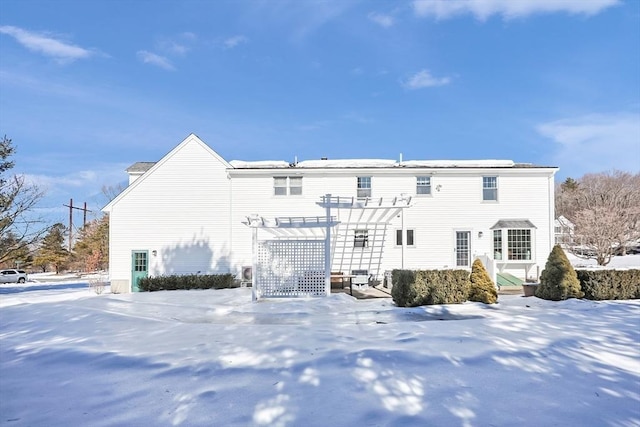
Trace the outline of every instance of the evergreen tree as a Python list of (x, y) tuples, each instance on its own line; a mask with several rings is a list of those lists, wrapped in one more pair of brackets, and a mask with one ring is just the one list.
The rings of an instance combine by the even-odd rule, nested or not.
[(74, 246), (74, 261), (81, 270), (88, 271), (105, 270), (108, 265), (109, 243), (108, 239), (109, 229), (109, 219), (108, 215), (104, 215), (103, 217), (90, 222), (81, 230), (80, 235)]
[(64, 246), (66, 227), (60, 223), (52, 225), (47, 235), (43, 239), (40, 247), (37, 252), (34, 262), (35, 265), (42, 267), (43, 271), (46, 271), (47, 267), (54, 266), (57, 275), (64, 266), (65, 266), (69, 258), (69, 253)]
[(585, 295), (581, 290), (580, 282), (575, 271), (569, 261), (560, 245), (555, 245), (546, 262), (545, 268), (541, 274), (540, 282), (535, 292), (535, 296), (544, 299), (557, 301), (569, 298), (581, 298)]
[(471, 284), (470, 291), (468, 299), (469, 301), (482, 302), (486, 304), (492, 304), (497, 302), (498, 298), (496, 287), (479, 258), (473, 262), (470, 280)]
[(4, 236), (0, 237), (0, 247), (13, 247), (17, 248), (14, 250), (4, 258), (4, 261), (0, 262), (0, 268), (19, 268), (24, 269), (31, 265), (33, 258), (29, 247), (19, 245), (17, 236), (12, 232), (7, 232)]
[(574, 191), (578, 189), (579, 185), (579, 183), (574, 179), (570, 177), (568, 177), (561, 185), (562, 189), (565, 190), (570, 191)]

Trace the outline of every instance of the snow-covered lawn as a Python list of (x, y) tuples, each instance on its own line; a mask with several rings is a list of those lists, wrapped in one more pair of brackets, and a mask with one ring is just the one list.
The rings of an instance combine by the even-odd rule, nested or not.
[(624, 269), (629, 268), (636, 269), (640, 269), (640, 254), (632, 254), (624, 256), (614, 256), (606, 267), (598, 266), (596, 260), (592, 258), (587, 259), (579, 257), (570, 253), (565, 252), (572, 265), (577, 269)]
[(119, 295), (107, 293), (97, 295), (79, 281), (0, 286), (0, 426), (577, 426), (640, 426), (640, 301), (595, 302), (575, 300), (552, 302), (518, 296), (501, 296), (498, 305), (488, 306), (477, 303), (404, 309), (395, 307), (390, 299), (356, 301), (344, 293), (321, 299), (252, 301), (249, 289), (162, 292)]

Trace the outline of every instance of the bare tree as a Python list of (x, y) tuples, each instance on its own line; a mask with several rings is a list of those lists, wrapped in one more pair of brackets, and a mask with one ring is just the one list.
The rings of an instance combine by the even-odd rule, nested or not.
[(607, 265), (617, 250), (624, 254), (626, 245), (640, 238), (640, 174), (632, 174), (620, 171), (613, 171), (604, 173), (588, 174), (566, 186), (567, 180), (559, 189), (556, 204), (559, 213), (569, 219), (575, 225), (574, 232), (574, 240), (590, 248), (589, 256), (595, 257), (599, 265)]
[(120, 183), (115, 185), (103, 185), (101, 191), (103, 195), (106, 199), (108, 204), (110, 202), (117, 197), (120, 193), (126, 189), (126, 185)]
[(18, 175), (6, 176), (6, 172), (14, 166), (14, 162), (7, 159), (15, 153), (12, 141), (5, 136), (0, 142), (0, 265), (14, 260), (15, 256), (32, 250), (41, 237), (47, 232), (48, 228), (44, 224), (43, 220), (32, 215), (35, 207), (45, 194), (37, 186), (27, 182), (24, 176)]

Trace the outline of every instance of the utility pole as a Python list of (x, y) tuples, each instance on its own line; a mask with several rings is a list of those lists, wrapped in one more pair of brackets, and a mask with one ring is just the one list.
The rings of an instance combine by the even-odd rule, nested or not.
[(73, 224), (73, 208), (78, 210), (83, 211), (83, 228), (86, 224), (87, 212), (92, 212), (87, 209), (87, 205), (85, 201), (83, 207), (83, 208), (73, 206), (73, 199), (70, 199), (69, 205), (62, 205), (69, 208), (69, 243), (68, 241), (69, 252), (71, 252), (72, 248)]

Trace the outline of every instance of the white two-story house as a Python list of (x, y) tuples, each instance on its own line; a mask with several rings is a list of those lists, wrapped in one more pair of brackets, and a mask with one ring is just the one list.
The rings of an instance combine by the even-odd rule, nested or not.
[[(381, 281), (385, 273), (396, 268), (415, 269), (469, 269), (475, 257), (481, 258), (492, 274), (507, 273), (522, 279), (538, 276), (554, 243), (554, 178), (557, 168), (515, 163), (507, 160), (452, 161), (342, 160), (309, 160), (292, 163), (281, 161), (247, 162), (225, 160), (196, 136), (192, 134), (156, 163), (136, 163), (129, 170), (129, 186), (103, 209), (110, 217), (110, 279), (113, 292), (135, 292), (138, 278), (150, 275), (232, 273), (240, 277), (243, 268), (255, 262), (252, 229), (246, 225), (249, 217), (292, 219), (324, 216), (327, 210), (319, 203), (326, 194), (352, 202), (352, 206), (378, 206), (378, 210), (334, 209), (336, 224), (332, 227), (331, 271), (349, 274), (358, 269)], [(280, 237), (298, 239), (310, 236), (282, 233)], [(391, 210), (398, 200), (403, 201), (405, 209)]]

